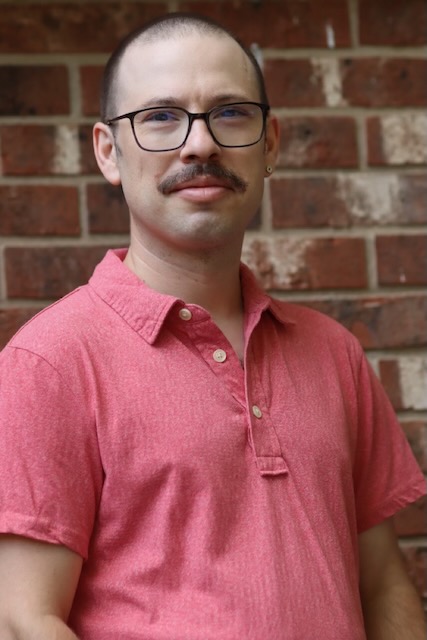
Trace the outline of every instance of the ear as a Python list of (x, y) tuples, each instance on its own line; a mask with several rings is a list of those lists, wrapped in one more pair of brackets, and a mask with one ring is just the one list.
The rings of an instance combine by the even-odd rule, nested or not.
[(98, 166), (106, 179), (113, 185), (120, 185), (121, 181), (117, 158), (117, 148), (111, 128), (107, 125), (101, 122), (97, 122), (93, 128), (93, 141), (94, 151)]
[(265, 158), (265, 165), (270, 166), (274, 169), (276, 165), (279, 151), (280, 135), (280, 127), (279, 122), (276, 116), (272, 114), (269, 114), (266, 125), (265, 140), (264, 152)]

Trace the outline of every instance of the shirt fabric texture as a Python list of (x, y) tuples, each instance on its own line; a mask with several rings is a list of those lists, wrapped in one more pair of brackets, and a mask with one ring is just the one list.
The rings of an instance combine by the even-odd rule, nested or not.
[(67, 546), (85, 559), (69, 623), (81, 640), (360, 640), (366, 640), (358, 592), (357, 536), (424, 494), (424, 481), (383, 389), (372, 372), (357, 340), (339, 324), (315, 311), (269, 298), (258, 286), (252, 273), (242, 265), (245, 346), (244, 367), (205, 309), (149, 289), (121, 263), (127, 251), (108, 252), (88, 283), (37, 315), (11, 340), (0, 356), (0, 530)]

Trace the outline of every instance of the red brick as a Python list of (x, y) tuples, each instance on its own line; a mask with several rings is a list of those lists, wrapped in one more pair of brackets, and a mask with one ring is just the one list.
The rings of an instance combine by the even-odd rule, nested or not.
[(30, 308), (14, 308), (0, 309), (0, 351), (23, 324), (39, 311), (39, 309), (34, 307)]
[(358, 163), (358, 153), (355, 122), (353, 118), (345, 117), (294, 117), (281, 119), (281, 142), (279, 160), (279, 165), (284, 167), (299, 168), (329, 168), (333, 167), (346, 168), (356, 167)]
[(263, 0), (260, 4), (242, 1), (234, 2), (216, 0), (216, 2), (179, 2), (179, 10), (196, 12), (210, 17), (219, 22), (229, 29), (248, 45), (254, 42), (263, 47), (328, 47), (326, 27), (333, 28), (336, 47), (350, 46), (349, 20), (347, 4), (341, 0), (329, 0), (325, 3), (314, 0), (299, 1), (295, 0)]
[(76, 187), (41, 185), (17, 185), (13, 186), (0, 186), (0, 235), (19, 235), (23, 236), (42, 235), (49, 235), (78, 236), (80, 232), (78, 194)]
[(408, 355), (402, 354), (396, 359), (379, 360), (379, 370), (380, 378), (393, 406), (397, 411), (404, 410), (427, 410), (426, 380), (427, 366), (427, 359), (421, 355)]
[(317, 239), (307, 251), (305, 269), (312, 283), (312, 287), (317, 289), (330, 288), (363, 288), (367, 286), (365, 243), (362, 238), (332, 238), (328, 239)]
[(409, 224), (427, 224), (427, 209), (426, 205), (427, 199), (427, 178), (426, 174), (420, 175), (413, 174), (411, 175), (407, 174), (400, 177), (399, 181), (401, 186), (397, 198), (396, 207), (399, 213), (397, 221), (400, 225)]
[(366, 125), (368, 148), (368, 163), (373, 166), (390, 165), (427, 165), (427, 116), (424, 112), (414, 113), (397, 112), (386, 115), (367, 118)]
[(364, 298), (357, 300), (341, 300), (337, 299), (327, 300), (314, 300), (300, 301), (305, 305), (318, 310), (332, 317), (346, 327), (358, 338), (364, 349), (380, 349), (404, 347), (418, 347), (427, 344), (427, 296), (407, 296), (395, 298)]
[(286, 228), (319, 228), (324, 227), (341, 228), (346, 227), (380, 225), (384, 226), (398, 224), (402, 226), (427, 223), (427, 181), (424, 175), (343, 173), (336, 177), (323, 176), (307, 177), (274, 178), (269, 181), (273, 216), (273, 227), (277, 229)]
[(0, 70), (0, 85), (1, 89), (0, 116), (15, 115), (41, 115), (64, 114), (69, 113), (69, 98), (68, 75), (65, 66), (2, 66)]
[(397, 59), (377, 58), (345, 59), (341, 64), (342, 88), (343, 97), (349, 105), (369, 107), (424, 107), (427, 103), (427, 60), (405, 58)]
[(379, 362), (379, 372), (381, 381), (393, 406), (395, 410), (401, 410), (405, 408), (404, 403), (400, 380), (399, 364), (397, 360), (383, 360)]
[(93, 147), (92, 125), (82, 125), (78, 127), (79, 149), (81, 161), (81, 172), (85, 174), (101, 174), (95, 158)]
[(4, 175), (40, 175), (52, 173), (52, 165), (55, 152), (55, 141), (56, 127), (49, 125), (44, 126), (40, 125), (20, 126), (5, 126), (0, 128), (1, 150), (3, 171)]
[(407, 543), (401, 547), (406, 567), (409, 575), (420, 597), (426, 599), (427, 597), (427, 545), (421, 546), (417, 545), (415, 542), (409, 545)]
[(103, 67), (97, 66), (85, 66), (80, 69), (80, 79), (82, 99), (82, 113), (87, 116), (98, 116), (100, 111), (100, 90), (103, 71)]
[(405, 235), (399, 236), (378, 236), (376, 240), (378, 278), (380, 285), (423, 285), (427, 284), (427, 236), (419, 234), (409, 236)]
[(258, 237), (246, 242), (242, 258), (255, 272), (265, 288), (271, 290), (290, 290), (360, 288), (367, 286), (365, 258), (365, 245), (363, 240), (359, 238), (292, 238), (288, 237), (264, 238)]
[(274, 178), (269, 181), (270, 193), (273, 216), (273, 225), (274, 229), (289, 228), (346, 227), (350, 225), (350, 220), (345, 202), (339, 200), (336, 191), (336, 182), (334, 178), (316, 176), (318, 177), (286, 178)]
[(359, 0), (360, 41), (362, 45), (386, 45), (405, 46), (425, 45), (427, 40), (427, 6), (424, 0), (376, 0)]
[(314, 73), (312, 63), (308, 60), (284, 60), (266, 59), (264, 65), (264, 76), (268, 95), (270, 103), (273, 107), (286, 107), (290, 108), (305, 107), (316, 107), (325, 106), (325, 98), (322, 87), (322, 81), (320, 76)]
[(5, 248), (5, 268), (8, 298), (12, 299), (21, 298), (25, 299), (48, 300), (59, 298), (78, 286), (87, 282), (97, 264), (105, 254), (107, 247), (93, 246), (91, 247), (57, 247)]
[(71, 175), (99, 173), (93, 153), (91, 127), (86, 125), (80, 127), (73, 124), (67, 125), (14, 125), (0, 127), (0, 133), (3, 174), (12, 176), (43, 175)]
[(89, 228), (91, 233), (129, 233), (129, 212), (121, 188), (107, 184), (91, 184), (87, 186), (87, 202), (89, 214)]
[(157, 2), (146, 4), (135, 2), (63, 2), (44, 4), (22, 4), (16, 3), (2, 4), (0, 15), (0, 53), (87, 53), (110, 52), (124, 36), (147, 20), (167, 12), (168, 3)]
[(383, 147), (383, 139), (381, 122), (381, 118), (377, 116), (366, 118), (366, 134), (368, 150), (368, 165), (379, 166), (387, 164)]
[(399, 536), (412, 536), (427, 535), (427, 502), (426, 498), (422, 498), (398, 512), (395, 516), (394, 519), (396, 527), (396, 531)]
[(420, 467), (424, 473), (427, 473), (427, 421), (417, 420), (419, 421), (410, 421), (401, 423), (416, 458)]

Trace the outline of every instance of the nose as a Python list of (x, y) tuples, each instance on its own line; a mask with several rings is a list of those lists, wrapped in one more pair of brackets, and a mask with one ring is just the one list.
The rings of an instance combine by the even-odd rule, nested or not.
[(219, 153), (220, 148), (213, 138), (203, 118), (195, 118), (191, 124), (189, 133), (185, 143), (181, 149), (181, 159), (189, 161), (188, 160), (198, 159), (204, 161), (209, 158), (211, 158)]

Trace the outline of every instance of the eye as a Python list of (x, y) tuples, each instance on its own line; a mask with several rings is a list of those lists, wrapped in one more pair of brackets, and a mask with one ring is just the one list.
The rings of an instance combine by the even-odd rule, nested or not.
[(214, 114), (214, 118), (227, 119), (233, 119), (246, 118), (251, 115), (250, 108), (245, 105), (225, 105), (215, 110)]
[(154, 110), (149, 110), (141, 112), (136, 116), (135, 121), (139, 124), (154, 124), (158, 123), (163, 124), (163, 123), (170, 124), (176, 122), (180, 122), (183, 118), (184, 114), (182, 112), (172, 109), (163, 109), (159, 108)]

